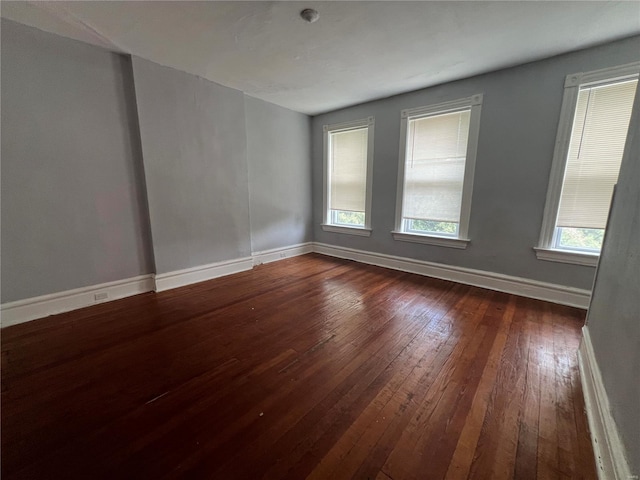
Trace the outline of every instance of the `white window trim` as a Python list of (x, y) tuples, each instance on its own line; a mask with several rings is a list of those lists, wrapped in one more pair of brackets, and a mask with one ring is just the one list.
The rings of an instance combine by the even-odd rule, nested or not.
[(369, 237), (372, 231), (370, 228), (353, 226), (346, 226), (331, 224), (322, 224), (323, 231), (361, 236)]
[(534, 247), (535, 252), (538, 259), (555, 262), (597, 267), (599, 254), (595, 253), (580, 252), (574, 251), (545, 248), (538, 247)]
[(449, 237), (423, 234), (411, 233), (396, 231), (392, 231), (393, 238), (396, 240), (401, 241), (439, 246), (462, 249), (466, 249), (470, 239), (463, 239), (455, 237)]
[(564, 91), (556, 140), (546, 199), (542, 225), (538, 246), (534, 248), (537, 258), (541, 260), (591, 266), (596, 266), (599, 258), (599, 253), (582, 252), (554, 248), (554, 238), (557, 216), (564, 177), (567, 158), (578, 95), (581, 86), (593, 85), (637, 77), (640, 73), (640, 61), (628, 64), (582, 73), (570, 74), (565, 78)]
[[(423, 107), (401, 110), (401, 123), (399, 160), (398, 173), (395, 224), (395, 229), (391, 232), (395, 240), (427, 244), (446, 247), (465, 249), (470, 241), (468, 234), (475, 167), (480, 121), (481, 108), (483, 100), (483, 94), (478, 94), (468, 97)], [(405, 161), (407, 138), (407, 124), (409, 119), (427, 116), (437, 113), (449, 113), (469, 108), (471, 106), (469, 130), (463, 187), (460, 219), (458, 237), (448, 237), (429, 234), (422, 234), (410, 233), (402, 231), (402, 216), (404, 196)]]
[[(372, 230), (371, 225), (372, 184), (373, 174), (374, 120), (373, 116), (364, 119), (328, 125), (323, 125), (323, 222), (321, 225), (323, 231), (363, 236), (370, 236)], [(361, 128), (368, 127), (367, 142), (367, 164), (366, 187), (365, 210), (365, 223), (364, 227), (349, 226), (337, 225), (330, 222), (329, 200), (330, 196), (329, 179), (329, 134), (333, 132)]]

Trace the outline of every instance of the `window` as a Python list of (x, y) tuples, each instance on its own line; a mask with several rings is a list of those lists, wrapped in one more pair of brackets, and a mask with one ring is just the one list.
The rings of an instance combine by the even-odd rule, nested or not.
[(471, 97), (427, 107), (402, 111), (401, 136), (395, 230), (391, 233), (398, 240), (458, 248), (466, 248), (468, 241), (468, 228), (482, 98), (482, 94)]
[(324, 216), (322, 228), (326, 231), (366, 236), (371, 235), (370, 218), (374, 121), (372, 116), (367, 119), (345, 123), (324, 126), (325, 163), (324, 168)]
[(602, 244), (613, 190), (617, 180), (627, 135), (640, 67), (640, 63), (583, 74), (568, 75), (565, 84), (565, 91), (540, 241), (540, 246), (535, 250), (539, 259), (587, 265), (596, 265)]

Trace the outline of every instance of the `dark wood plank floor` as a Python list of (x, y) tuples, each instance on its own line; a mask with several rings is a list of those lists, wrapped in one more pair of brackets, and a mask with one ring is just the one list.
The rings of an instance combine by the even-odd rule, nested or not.
[(584, 312), (576, 309), (312, 254), (258, 267), (247, 272), (159, 294), (149, 293), (3, 329), (2, 333), (2, 479), (155, 479), (159, 478), (222, 479), (505, 479), (596, 478), (576, 358)]

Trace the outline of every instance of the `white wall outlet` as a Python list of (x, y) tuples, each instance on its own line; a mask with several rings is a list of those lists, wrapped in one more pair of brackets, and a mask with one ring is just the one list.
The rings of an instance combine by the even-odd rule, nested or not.
[(94, 294), (94, 300), (97, 301), (106, 300), (108, 297), (108, 293), (106, 292), (102, 292)]
[(286, 256), (287, 255), (283, 252), (280, 253), (280, 258), (285, 258)]

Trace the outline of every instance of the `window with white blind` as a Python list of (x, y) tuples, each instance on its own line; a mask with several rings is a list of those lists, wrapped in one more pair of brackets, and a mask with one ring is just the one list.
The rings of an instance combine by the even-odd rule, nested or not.
[(341, 233), (370, 236), (370, 217), (374, 119), (370, 118), (357, 121), (325, 126), (324, 131), (325, 164), (324, 169), (324, 213), (323, 230)]
[(602, 245), (613, 191), (617, 181), (628, 131), (632, 108), (637, 87), (639, 64), (634, 64), (590, 73), (571, 75), (567, 77), (557, 143), (539, 247), (535, 250), (539, 259), (590, 265), (595, 265)]
[(393, 233), (395, 239), (399, 240), (460, 248), (466, 248), (468, 241), (468, 227), (482, 95), (475, 96), (441, 104), (402, 111), (402, 115), (397, 204), (396, 209), (396, 227)]

